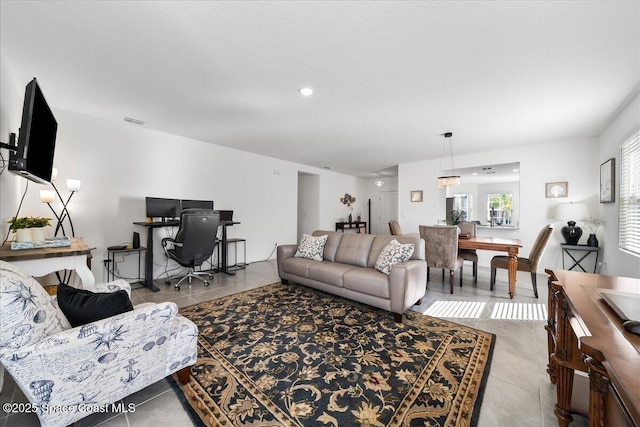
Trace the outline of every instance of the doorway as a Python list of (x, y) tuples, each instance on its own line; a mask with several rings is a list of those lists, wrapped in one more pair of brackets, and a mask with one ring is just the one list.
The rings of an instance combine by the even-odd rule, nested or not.
[(390, 234), (388, 223), (393, 219), (397, 219), (398, 211), (398, 191), (381, 191), (379, 194), (378, 213), (377, 217), (378, 219), (374, 233), (377, 234)]
[(319, 228), (319, 175), (301, 172), (298, 172), (298, 193), (297, 216), (297, 241), (300, 241), (302, 234), (310, 234)]

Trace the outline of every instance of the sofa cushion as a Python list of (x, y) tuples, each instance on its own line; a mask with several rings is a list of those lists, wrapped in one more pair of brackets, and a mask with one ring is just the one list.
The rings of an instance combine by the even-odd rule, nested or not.
[(59, 306), (73, 327), (79, 326), (129, 311), (133, 311), (133, 307), (130, 298), (125, 290), (119, 290), (115, 292), (103, 293), (95, 293), (87, 290), (75, 288), (61, 283), (58, 285), (57, 298)]
[(388, 276), (372, 268), (357, 268), (346, 272), (343, 279), (344, 281), (344, 288), (385, 299), (390, 299), (389, 280)]
[(324, 251), (324, 260), (333, 262), (335, 261), (336, 255), (341, 239), (344, 234), (339, 232), (331, 231), (327, 231), (317, 230), (312, 233), (313, 236), (327, 235), (328, 239)]
[(359, 269), (359, 267), (348, 264), (324, 261), (315, 263), (309, 267), (309, 278), (313, 280), (325, 283), (339, 287), (343, 287), (343, 277), (347, 272), (355, 269)]
[(407, 244), (401, 244), (396, 239), (392, 239), (382, 250), (375, 265), (375, 269), (387, 275), (389, 275), (393, 266), (398, 263), (409, 260), (414, 250), (414, 244), (409, 243)]
[(290, 274), (306, 278), (310, 277), (309, 276), (309, 267), (314, 264), (321, 262), (303, 258), (298, 258), (292, 257), (284, 260), (283, 263), (283, 271)]
[(307, 234), (303, 234), (299, 245), (294, 257), (299, 258), (304, 258), (319, 261), (323, 260), (324, 249), (327, 241), (328, 235), (312, 236)]
[(335, 260), (337, 262), (363, 267), (367, 267), (368, 258), (375, 236), (366, 234), (354, 233), (348, 233), (343, 235), (339, 245)]

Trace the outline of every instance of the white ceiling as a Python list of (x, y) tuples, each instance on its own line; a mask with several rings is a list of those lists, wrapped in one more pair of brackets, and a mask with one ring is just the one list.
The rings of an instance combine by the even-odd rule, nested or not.
[[(130, 117), (142, 120), (152, 129), (367, 178), (398, 164), (441, 157), (442, 132), (453, 131), (453, 150), (459, 155), (511, 146), (596, 137), (621, 105), (638, 90), (640, 78), (640, 1), (341, 1), (0, 1), (0, 49), (15, 82), (22, 89), (33, 76), (37, 77), (51, 106), (115, 121)], [(298, 89), (308, 85), (316, 90), (311, 99), (300, 96)]]

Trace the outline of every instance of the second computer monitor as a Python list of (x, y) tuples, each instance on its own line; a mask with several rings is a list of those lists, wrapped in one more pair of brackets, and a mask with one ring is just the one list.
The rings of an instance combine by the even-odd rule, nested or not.
[(183, 211), (185, 209), (207, 209), (214, 210), (214, 202), (210, 200), (182, 200), (181, 202)]
[(181, 204), (179, 199), (171, 199), (150, 197), (146, 197), (146, 216), (150, 218), (157, 218), (170, 219), (179, 217), (181, 208), (180, 209)]

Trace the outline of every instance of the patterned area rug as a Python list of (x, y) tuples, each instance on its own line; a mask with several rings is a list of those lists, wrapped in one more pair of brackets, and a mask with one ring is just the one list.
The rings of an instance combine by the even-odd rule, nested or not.
[(182, 314), (196, 323), (199, 329), (198, 362), (192, 368), (192, 378), (188, 384), (180, 386), (188, 402), (206, 425), (299, 426), (315, 425), (342, 426), (364, 425), (373, 426), (425, 425), (434, 426), (464, 426), (476, 424), (495, 339), (494, 335), (471, 328), (409, 311), (401, 324), (395, 323), (390, 313), (299, 285), (283, 285), (279, 283), (180, 309)]

